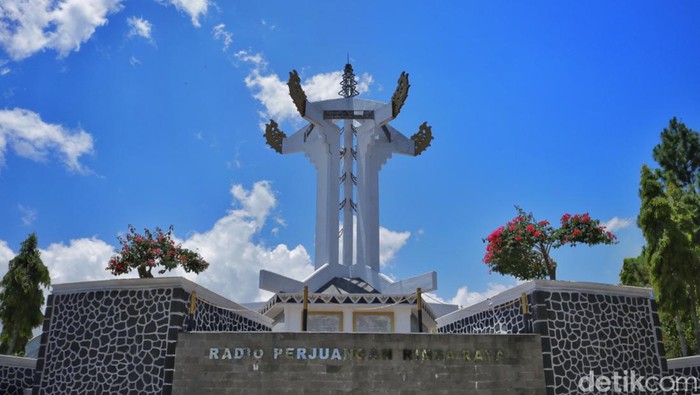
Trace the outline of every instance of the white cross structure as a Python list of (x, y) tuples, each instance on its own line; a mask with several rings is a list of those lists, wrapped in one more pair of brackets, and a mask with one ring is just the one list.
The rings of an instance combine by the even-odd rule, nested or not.
[[(394, 281), (380, 273), (379, 250), (379, 190), (378, 175), (382, 167), (394, 153), (416, 156), (421, 154), (430, 144), (432, 137), (431, 127), (424, 122), (412, 137), (408, 138), (389, 124), (399, 113), (408, 95), (409, 85), (407, 73), (402, 73), (390, 104), (357, 98), (356, 82), (352, 67), (348, 62), (345, 67), (339, 99), (309, 102), (301, 86), (300, 79), (296, 71), (291, 71), (288, 83), (290, 94), (300, 115), (309, 123), (287, 138), (273, 119), (267, 124), (265, 136), (269, 145), (280, 154), (303, 152), (317, 169), (315, 253), (314, 258), (315, 272), (301, 282), (264, 270), (260, 270), (260, 288), (274, 292), (297, 292), (306, 285), (312, 292), (337, 277), (362, 279), (381, 293), (397, 293), (414, 292), (417, 287), (429, 292), (437, 288), (437, 274), (432, 272), (400, 281)], [(339, 233), (340, 213), (342, 213), (342, 227)], [(342, 252), (339, 244), (342, 237)]]

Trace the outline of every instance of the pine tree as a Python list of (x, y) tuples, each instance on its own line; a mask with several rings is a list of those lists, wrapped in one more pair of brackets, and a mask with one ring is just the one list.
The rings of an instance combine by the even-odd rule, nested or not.
[(669, 126), (662, 131), (661, 136), (661, 143), (656, 146), (653, 150), (653, 158), (660, 165), (664, 171), (662, 175), (665, 180), (672, 180), (683, 189), (691, 189), (695, 191), (698, 180), (698, 171), (700, 168), (700, 138), (697, 132), (686, 127), (685, 123), (679, 122), (675, 116), (669, 122)]
[(43, 322), (43, 317), (41, 308), (45, 300), (41, 286), (46, 287), (50, 285), (50, 278), (48, 270), (41, 260), (36, 236), (33, 232), (21, 245), (19, 254), (9, 262), (8, 271), (0, 282), (0, 319), (3, 325), (2, 333), (0, 333), (0, 353), (7, 354), (22, 354), (25, 347), (32, 334), (32, 330)]

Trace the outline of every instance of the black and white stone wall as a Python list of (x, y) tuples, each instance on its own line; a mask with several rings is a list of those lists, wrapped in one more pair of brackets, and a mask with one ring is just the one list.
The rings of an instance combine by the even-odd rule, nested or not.
[(468, 316), (438, 328), (438, 333), (453, 333), (468, 334), (489, 333), (493, 334), (504, 333), (514, 334), (521, 333), (531, 333), (529, 328), (530, 322), (529, 317), (523, 313), (521, 300), (520, 298), (494, 306), (488, 310), (484, 310)]
[[(218, 307), (202, 299), (210, 297), (221, 303), (244, 309), (219, 296), (200, 288), (195, 314), (191, 317), (189, 312), (191, 292), (183, 288), (194, 289), (196, 284), (180, 278), (113, 280), (103, 282), (56, 285), (53, 294), (48, 297), (41, 343), (33, 385), (34, 393), (114, 393), (169, 394), (172, 390), (175, 351), (179, 334), (191, 323), (194, 331), (270, 331), (264, 319), (254, 320), (228, 308)], [(249, 311), (248, 317), (256, 315)]]
[(563, 291), (534, 291), (533, 298), (535, 303), (532, 307), (533, 331), (542, 335), (543, 354), (548, 393), (557, 394), (569, 394), (578, 392), (579, 379), (593, 371), (595, 375), (605, 375), (612, 377), (614, 373), (634, 370), (640, 375), (662, 377), (665, 367), (663, 346), (661, 342), (659, 321), (651, 298)]
[(695, 365), (697, 366), (692, 366), (674, 369), (669, 369), (668, 373), (672, 376), (686, 376), (695, 377), (700, 379), (700, 365)]
[(692, 357), (687, 357), (671, 359), (668, 360), (668, 375), (678, 377), (693, 377), (697, 379), (698, 387), (700, 390), (700, 356), (690, 356)]
[(654, 302), (649, 296), (636, 291), (629, 295), (619, 292), (610, 292), (614, 287), (605, 286), (603, 291), (594, 286), (579, 287), (574, 282), (571, 291), (562, 286), (550, 287), (544, 281), (534, 286), (525, 286), (522, 291), (527, 292), (528, 309), (523, 310), (517, 293), (512, 293), (509, 300), (501, 300), (492, 307), (482, 304), (478, 305), (478, 312), (465, 309), (465, 313), (446, 321), (439, 322), (438, 333), (498, 333), (504, 330), (508, 333), (537, 333), (541, 335), (545, 373), (548, 394), (565, 394), (578, 393), (578, 380), (592, 371), (597, 375), (611, 375), (634, 369), (640, 375), (661, 377), (666, 370), (660, 326)]
[(89, 291), (78, 293), (54, 295), (51, 305), (46, 308), (50, 311), (49, 334), (43, 354), (40, 350), (41, 366), (40, 379), (34, 387), (42, 393), (128, 393), (137, 391), (144, 394), (159, 394), (164, 390), (166, 378), (166, 359), (169, 355), (173, 360), (178, 328), (170, 323), (174, 289), (154, 289)]
[(246, 310), (240, 309), (241, 310), (220, 307), (201, 299), (196, 299), (194, 316), (185, 320), (185, 329), (190, 331), (207, 332), (205, 331), (218, 332), (262, 332), (271, 331), (271, 327), (262, 323), (254, 321), (241, 314)]
[(10, 395), (17, 394), (23, 394), (25, 390), (32, 388), (34, 377), (34, 373), (36, 360), (28, 358), (24, 358), (0, 355), (0, 394), (6, 394)]

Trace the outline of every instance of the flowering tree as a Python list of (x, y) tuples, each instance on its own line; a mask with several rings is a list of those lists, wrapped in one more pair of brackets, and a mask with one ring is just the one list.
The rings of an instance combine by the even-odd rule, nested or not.
[(207, 269), (209, 265), (198, 253), (184, 248), (174, 242), (171, 238), (174, 226), (169, 227), (167, 233), (157, 226), (155, 232), (145, 229), (143, 235), (137, 233), (133, 226), (129, 224), (129, 233), (124, 237), (119, 236), (118, 240), (122, 247), (121, 251), (110, 259), (106, 269), (114, 275), (129, 273), (132, 269), (136, 268), (140, 278), (152, 278), (152, 269), (157, 266), (163, 267), (157, 273), (162, 274), (175, 268), (179, 265), (187, 272), (199, 273)]
[(575, 215), (565, 214), (561, 217), (561, 225), (558, 229), (554, 227), (547, 221), (536, 221), (531, 213), (525, 213), (521, 208), (516, 206), (519, 215), (506, 224), (493, 231), (484, 241), (487, 245), (483, 261), (489, 266), (491, 270), (499, 273), (512, 275), (521, 280), (542, 279), (549, 277), (552, 281), (556, 279), (557, 263), (550, 257), (550, 251), (566, 245), (574, 246), (579, 243), (591, 246), (598, 244), (616, 244), (616, 236), (604, 229), (599, 220), (591, 219), (588, 213)]

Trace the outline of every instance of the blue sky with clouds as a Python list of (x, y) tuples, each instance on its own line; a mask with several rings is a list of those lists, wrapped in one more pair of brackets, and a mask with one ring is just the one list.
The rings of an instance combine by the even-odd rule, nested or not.
[(313, 248), (315, 170), (303, 155), (280, 156), (265, 145), (260, 125), (272, 116), (288, 134), (302, 125), (285, 88), (288, 72), (296, 68), (312, 101), (337, 97), (339, 76), (349, 52), (364, 98), (388, 102), (402, 70), (410, 73), (411, 91), (401, 114), (391, 125), (411, 136), (426, 119), (433, 126), (434, 144), (419, 157), (393, 157), (382, 170), (380, 182), (383, 270), (397, 278), (438, 270), (440, 297), (463, 305), (515, 283), (515, 279), (487, 273), (482, 238), (515, 215), (515, 204), (555, 223), (564, 212), (588, 212), (614, 229), (621, 243), (611, 246), (564, 248), (555, 252), (559, 279), (616, 283), (623, 258), (639, 254), (644, 241), (635, 223), (640, 203), (637, 195), (640, 166), (653, 163), (651, 152), (662, 129), (674, 115), (696, 130), (700, 129), (700, 3), (690, 1), (553, 3), (471, 2), (240, 2), (195, 0), (125, 1), (115, 0), (5, 0), (0, 9), (0, 273), (29, 232), (36, 231), (54, 283), (110, 278), (104, 267), (128, 223), (138, 228), (173, 225), (184, 245), (198, 249), (213, 265), (195, 281), (241, 302), (265, 297), (257, 289), (257, 270), (264, 268), (299, 278), (310, 273)]

